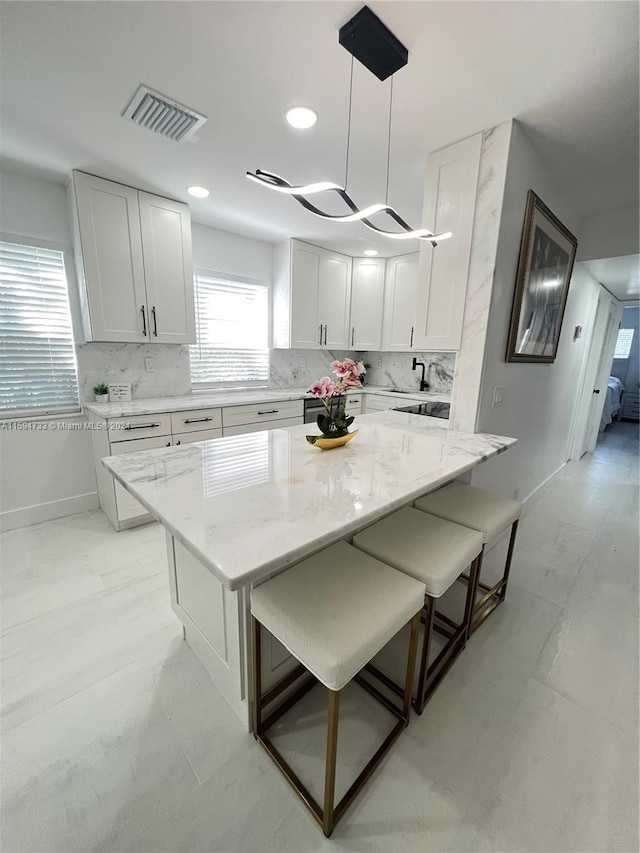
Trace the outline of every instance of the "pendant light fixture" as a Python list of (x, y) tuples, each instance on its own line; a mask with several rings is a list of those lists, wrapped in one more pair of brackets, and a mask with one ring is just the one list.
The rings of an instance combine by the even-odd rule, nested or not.
[[(429, 241), (435, 247), (438, 242), (452, 236), (451, 232), (437, 234), (425, 228), (413, 229), (388, 203), (392, 109), (393, 103), (393, 74), (408, 62), (408, 51), (374, 13), (366, 5), (348, 22), (339, 31), (339, 43), (351, 53), (351, 62), (344, 186), (328, 181), (323, 181), (294, 186), (281, 176), (259, 169), (254, 172), (247, 172), (246, 177), (265, 187), (293, 197), (300, 205), (320, 218), (343, 223), (360, 222), (371, 230), (383, 236), (397, 240), (420, 239)], [(353, 80), (353, 64), (354, 56), (382, 81), (391, 76), (389, 106), (385, 203), (379, 203), (360, 209), (347, 192), (349, 165)], [(329, 214), (308, 200), (307, 196), (319, 194), (332, 191), (340, 196), (350, 212), (340, 215)], [(401, 230), (387, 230), (373, 223), (370, 217), (381, 213), (385, 214), (399, 226)]]

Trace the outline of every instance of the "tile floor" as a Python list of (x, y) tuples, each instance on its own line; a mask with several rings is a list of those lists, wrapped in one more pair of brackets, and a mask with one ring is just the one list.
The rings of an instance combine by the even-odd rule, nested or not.
[[(625, 422), (610, 426), (589, 459), (569, 464), (528, 503), (521, 526), (507, 601), (474, 636), (422, 716), (414, 721), (328, 842), (251, 737), (243, 733), (186, 644), (169, 607), (162, 529), (155, 525), (116, 535), (100, 512), (87, 513), (5, 534), (2, 540), (2, 850), (6, 853), (230, 851), (403, 851), (556, 851), (621, 853), (638, 849), (638, 426)], [(313, 691), (300, 713), (291, 747), (304, 757), (307, 769), (318, 766), (323, 729)], [(361, 702), (360, 695), (345, 703), (346, 719), (342, 755), (349, 760), (363, 752), (349, 702)], [(503, 544), (491, 553), (487, 567), (497, 566)]]

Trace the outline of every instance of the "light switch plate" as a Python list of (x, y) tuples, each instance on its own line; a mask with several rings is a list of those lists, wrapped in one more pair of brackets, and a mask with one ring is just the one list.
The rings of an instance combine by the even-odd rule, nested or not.
[(155, 363), (153, 357), (145, 357), (144, 361), (145, 363), (145, 371), (149, 373), (155, 373)]
[(492, 407), (499, 407), (503, 405), (504, 398), (506, 391), (505, 386), (494, 386), (493, 396)]

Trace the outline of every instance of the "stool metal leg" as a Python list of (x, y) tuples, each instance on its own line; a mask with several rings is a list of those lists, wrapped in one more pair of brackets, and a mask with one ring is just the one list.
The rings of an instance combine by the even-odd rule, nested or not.
[(516, 537), (519, 521), (519, 519), (513, 523), (511, 533), (504, 575), (503, 576), (503, 584), (500, 596), (501, 601), (504, 601), (506, 594), (506, 589), (509, 577)]
[(417, 715), (420, 715), (424, 709), (425, 701), (425, 690), (428, 673), (428, 665), (435, 612), (435, 599), (430, 596), (426, 596), (425, 601), (425, 615), (426, 613), (420, 666), (415, 707)]
[(334, 807), (335, 785), (337, 750), (340, 691), (328, 690), (328, 709), (327, 732), (324, 803), (322, 823), (325, 836), (329, 837), (333, 831), (334, 823)]

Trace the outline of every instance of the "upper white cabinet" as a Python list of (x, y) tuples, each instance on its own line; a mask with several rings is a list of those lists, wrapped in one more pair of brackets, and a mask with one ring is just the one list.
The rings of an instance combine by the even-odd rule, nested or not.
[(434, 248), (428, 243), (421, 244), (420, 255), (418, 297), (414, 339), (415, 348), (422, 350), (456, 350), (460, 347), (466, 297), (467, 284), (482, 142), (482, 134), (477, 134), (430, 155), (428, 159), (423, 221), (437, 232), (451, 231), (453, 236)]
[(353, 258), (350, 318), (350, 327), (349, 348), (360, 350), (380, 350), (381, 344), (385, 275), (385, 259)]
[(70, 187), (77, 264), (86, 340), (125, 342), (195, 343), (195, 327), (189, 210), (187, 205), (147, 193), (75, 170)]
[(416, 347), (416, 312), (418, 292), (418, 269), (419, 253), (410, 254), (388, 259), (386, 263), (386, 271), (382, 349), (386, 351), (399, 351), (410, 350)]
[(349, 348), (349, 310), (351, 294), (351, 258), (294, 240), (276, 246), (274, 257), (273, 310), (274, 329), (273, 342), (276, 348)]

